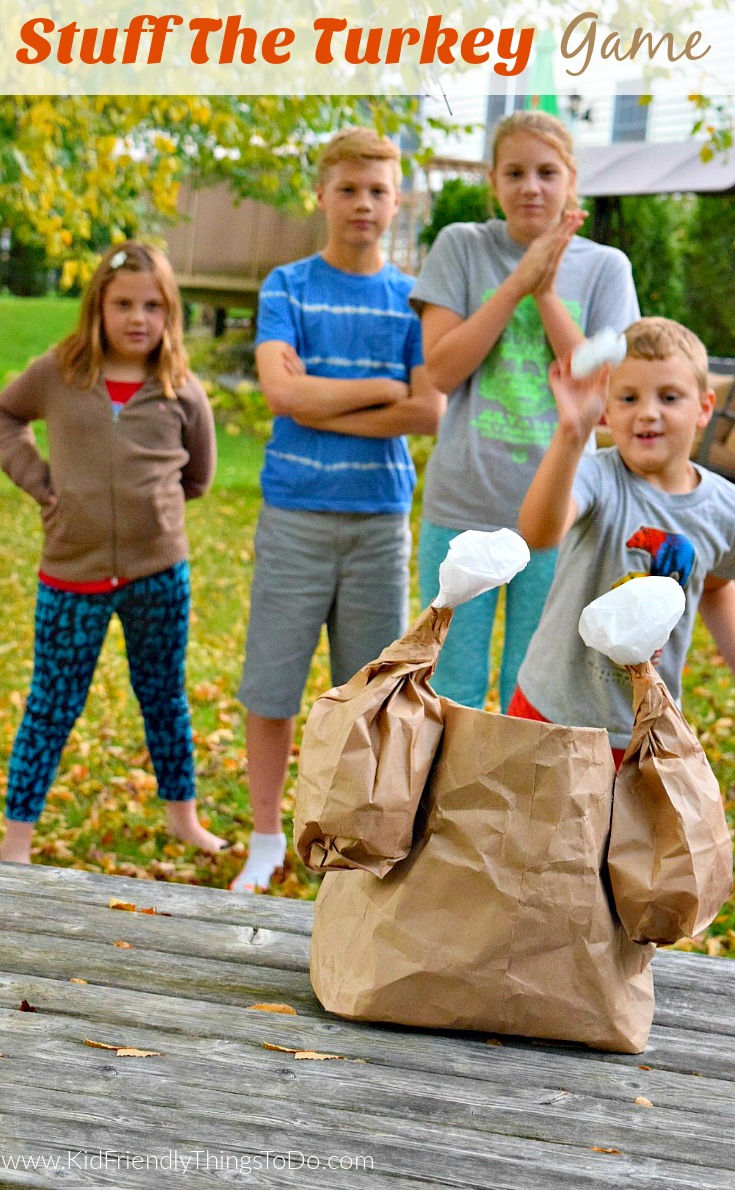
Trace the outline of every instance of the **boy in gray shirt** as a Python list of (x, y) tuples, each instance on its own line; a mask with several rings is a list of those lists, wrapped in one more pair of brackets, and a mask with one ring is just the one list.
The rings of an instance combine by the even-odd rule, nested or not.
[[(549, 373), (560, 422), (521, 507), (517, 527), (532, 548), (546, 548), (561, 542), (555, 577), (538, 627), (531, 641), (508, 714), (567, 724), (607, 728), (618, 764), (632, 731), (631, 693), (628, 672), (583, 643), (576, 628), (584, 605), (623, 581), (647, 573), (675, 578), (686, 592), (686, 609), (659, 658), (659, 671), (675, 699), (681, 697), (681, 674), (691, 639), (695, 615), (698, 607), (727, 665), (735, 669), (735, 486), (689, 461), (696, 431), (708, 424), (714, 407), (714, 393), (707, 386), (707, 352), (698, 338), (679, 323), (653, 316), (633, 323), (626, 332), (627, 356), (613, 372), (607, 367), (582, 380), (572, 380), (567, 363), (554, 362)], [(593, 455), (584, 454), (584, 443), (604, 412), (614, 445)]]

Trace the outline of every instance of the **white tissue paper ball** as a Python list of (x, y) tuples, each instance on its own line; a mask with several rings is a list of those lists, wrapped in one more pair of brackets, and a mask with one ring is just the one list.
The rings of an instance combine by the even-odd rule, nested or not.
[(621, 665), (637, 664), (649, 660), (657, 650), (663, 647), (685, 608), (684, 589), (673, 579), (656, 575), (631, 579), (598, 598), (584, 608), (579, 621), (579, 632), (585, 643)]
[(507, 583), (529, 563), (530, 551), (524, 539), (510, 529), (502, 529), (494, 532), (471, 530), (459, 534), (450, 541), (448, 552), (439, 569), (440, 593), (433, 602), (434, 607), (454, 607), (486, 591)]
[(627, 343), (625, 335), (607, 327), (582, 342), (573, 350), (570, 365), (571, 375), (577, 379), (586, 377), (608, 362), (616, 366), (624, 360), (627, 353)]

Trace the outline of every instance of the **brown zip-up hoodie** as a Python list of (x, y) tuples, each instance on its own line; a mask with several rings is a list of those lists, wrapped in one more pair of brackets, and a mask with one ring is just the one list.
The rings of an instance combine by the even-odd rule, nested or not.
[[(112, 578), (134, 579), (162, 571), (188, 556), (183, 510), (185, 500), (203, 495), (212, 481), (216, 460), (214, 422), (207, 398), (199, 382), (190, 374), (172, 399), (166, 399), (158, 379), (148, 378), (117, 416), (102, 379), (89, 391), (66, 383), (53, 350), (36, 361), (0, 394), (0, 464), (13, 482), (30, 494), (42, 507), (44, 538), (41, 568), (45, 574), (73, 583)], [(48, 429), (49, 463), (40, 456), (29, 421), (44, 420)], [(44, 507), (52, 494), (57, 498), (53, 508)]]

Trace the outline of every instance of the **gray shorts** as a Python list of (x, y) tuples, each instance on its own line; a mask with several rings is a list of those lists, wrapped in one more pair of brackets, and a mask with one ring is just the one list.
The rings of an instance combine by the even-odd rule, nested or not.
[(332, 683), (339, 686), (380, 653), (385, 646), (402, 635), (408, 623), (408, 569), (411, 550), (411, 532), (406, 514), (358, 514), (284, 510), (263, 504), (255, 537), (255, 562), (244, 670), (237, 696), (249, 711), (267, 718), (288, 718), (296, 715), (323, 624), (327, 625)]

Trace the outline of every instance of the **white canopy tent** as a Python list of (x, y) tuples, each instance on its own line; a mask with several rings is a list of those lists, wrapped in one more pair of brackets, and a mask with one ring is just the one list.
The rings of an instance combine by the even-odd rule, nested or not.
[(597, 147), (581, 147), (577, 154), (579, 169), (579, 193), (586, 198), (693, 192), (702, 193), (735, 191), (735, 154), (718, 153), (709, 161), (703, 161), (700, 155), (701, 141), (690, 140), (683, 142), (626, 142)]

